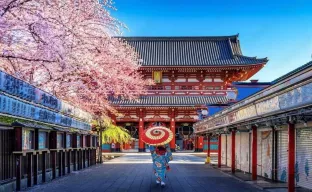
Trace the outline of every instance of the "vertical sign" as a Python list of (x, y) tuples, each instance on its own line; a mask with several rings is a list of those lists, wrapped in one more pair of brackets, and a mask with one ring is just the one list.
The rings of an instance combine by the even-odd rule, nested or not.
[(155, 83), (161, 83), (162, 77), (162, 71), (153, 71), (153, 79)]

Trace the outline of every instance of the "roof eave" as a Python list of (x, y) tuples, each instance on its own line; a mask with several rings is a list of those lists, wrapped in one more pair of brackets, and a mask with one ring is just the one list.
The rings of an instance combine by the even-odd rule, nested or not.
[(217, 68), (232, 67), (236, 67), (249, 66), (264, 65), (269, 61), (264, 61), (254, 64), (241, 64), (231, 65), (233, 64), (225, 65), (208, 65), (210, 66), (204, 65), (141, 65), (140, 68), (173, 68), (177, 67), (182, 68), (190, 68), (188, 67), (197, 68), (204, 68), (202, 67), (209, 68)]

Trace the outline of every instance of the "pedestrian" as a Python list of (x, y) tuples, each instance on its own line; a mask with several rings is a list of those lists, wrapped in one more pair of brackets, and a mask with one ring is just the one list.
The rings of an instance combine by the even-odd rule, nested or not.
[(115, 152), (115, 143), (113, 143), (112, 142), (111, 147), (112, 152)]
[(169, 129), (165, 127), (160, 126), (156, 126), (147, 129), (142, 132), (140, 136), (145, 143), (149, 145), (149, 148), (151, 153), (153, 164), (153, 172), (156, 178), (156, 184), (160, 184), (163, 188), (165, 185), (165, 179), (167, 175), (167, 172), (170, 170), (169, 163), (172, 159), (172, 154), (170, 150), (170, 148), (168, 144), (174, 137), (174, 136), (173, 132)]
[(172, 159), (172, 154), (170, 150), (170, 148), (168, 144), (164, 145), (156, 146), (151, 146), (150, 144), (150, 150), (153, 162), (153, 168), (156, 179), (156, 184), (160, 184), (163, 188), (165, 185), (165, 180), (167, 172), (168, 171), (170, 170), (169, 163), (173, 158)]

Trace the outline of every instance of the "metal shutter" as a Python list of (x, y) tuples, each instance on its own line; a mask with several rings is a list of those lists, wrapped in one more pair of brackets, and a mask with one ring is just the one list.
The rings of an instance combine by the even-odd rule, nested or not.
[(237, 132), (235, 138), (235, 165), (236, 169), (242, 170), (241, 169), (241, 165), (240, 161), (241, 162), (240, 158), (241, 150), (240, 152), (241, 147), (240, 146), (241, 140), (241, 136), (240, 132)]
[(288, 172), (288, 135), (288, 131), (283, 131), (285, 130), (277, 132), (278, 136), (277, 146), (278, 144), (277, 151), (277, 159), (278, 163), (277, 167), (278, 177), (277, 179), (280, 181), (285, 182), (289, 181), (288, 180), (287, 176)]
[(231, 135), (227, 135), (227, 166), (231, 167), (231, 161), (232, 163), (231, 159), (232, 159), (231, 157), (232, 151), (231, 147), (232, 149), (232, 140)]
[(261, 133), (261, 141), (262, 145), (261, 147), (262, 155), (261, 153), (262, 158), (261, 165), (262, 165), (262, 169), (261, 176), (265, 177), (266, 178), (272, 178), (272, 137), (272, 131), (264, 131), (262, 132)]
[(226, 165), (226, 135), (222, 134), (224, 135), (221, 135), (221, 164)]
[(312, 163), (312, 128), (301, 128), (296, 130), (296, 161), (295, 168), (296, 174), (295, 176), (297, 184), (298, 185), (305, 188), (312, 189), (312, 171), (311, 167)]
[(240, 145), (240, 158), (241, 170), (244, 172), (250, 172), (249, 168), (250, 164), (250, 160), (249, 153), (250, 149), (249, 136), (250, 135), (249, 132), (243, 132), (241, 133), (240, 134), (240, 140), (241, 138)]

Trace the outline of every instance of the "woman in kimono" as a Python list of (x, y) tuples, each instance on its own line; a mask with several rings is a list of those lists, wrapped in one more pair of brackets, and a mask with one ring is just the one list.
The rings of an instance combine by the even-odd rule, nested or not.
[(168, 145), (164, 145), (166, 146), (150, 146), (150, 150), (153, 162), (153, 165), (154, 173), (156, 177), (156, 183), (161, 185), (163, 187), (165, 186), (165, 182), (164, 181), (166, 177), (166, 172), (170, 170), (169, 163), (172, 159), (172, 154)]

